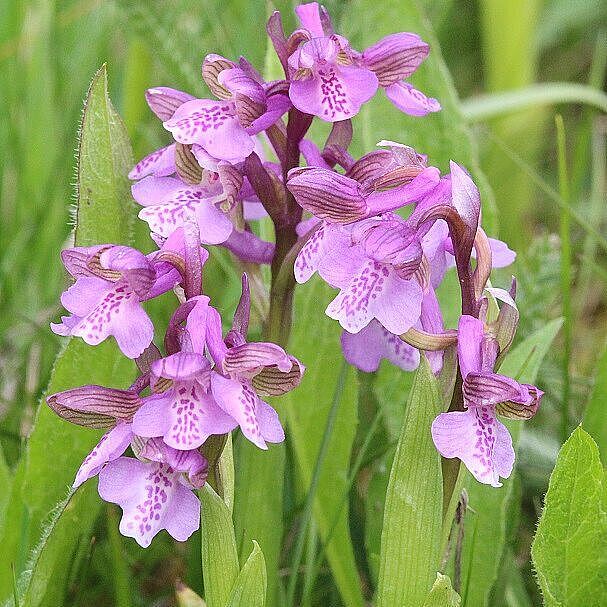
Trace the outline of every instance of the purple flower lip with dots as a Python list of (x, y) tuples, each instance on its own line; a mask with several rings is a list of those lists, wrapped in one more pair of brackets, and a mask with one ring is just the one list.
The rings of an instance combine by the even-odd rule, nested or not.
[(441, 414), (432, 423), (432, 436), (437, 449), (446, 458), (460, 458), (478, 481), (497, 487), (501, 486), (500, 477), (508, 478), (512, 470), (515, 456), (510, 435), (507, 429), (496, 417), (496, 413), (516, 418), (529, 418), (537, 411), (543, 392), (534, 386), (519, 383), (507, 377), (494, 373), (493, 369), (498, 352), (497, 341), (486, 334), (483, 321), (464, 314), (460, 319), (458, 330), (458, 359), (462, 377), (465, 411), (453, 411)]
[[(414, 34), (401, 32), (387, 36), (361, 53), (352, 49), (348, 41), (334, 32), (328, 15), (314, 2), (298, 6), (296, 12), (303, 29), (294, 33), (287, 43), (287, 47), (300, 43), (286, 61), (290, 83), (289, 96), (294, 106), (303, 112), (315, 115), (326, 121), (333, 122), (349, 119), (357, 114), (363, 104), (373, 97), (379, 87), (385, 88), (388, 99), (401, 111), (413, 116), (422, 116), (442, 109), (437, 99), (427, 97), (404, 80), (416, 70), (429, 53), (429, 46)], [(275, 44), (278, 53), (285, 64), (284, 51)]]
[(61, 303), (72, 315), (62, 317), (61, 323), (52, 323), (51, 327), (55, 334), (80, 336), (88, 345), (97, 345), (112, 334), (123, 353), (130, 358), (137, 358), (151, 342), (153, 337), (153, 324), (143, 309), (140, 302), (158, 294), (158, 284), (165, 290), (172, 288), (179, 280), (175, 274), (166, 275), (164, 266), (158, 274), (154, 263), (139, 251), (125, 246), (101, 245), (94, 247), (79, 247), (62, 251), (62, 258), (66, 268), (77, 281), (62, 294)]

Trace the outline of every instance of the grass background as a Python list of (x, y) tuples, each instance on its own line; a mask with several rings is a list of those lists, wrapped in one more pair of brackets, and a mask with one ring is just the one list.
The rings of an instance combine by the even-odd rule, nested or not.
[[(607, 118), (591, 104), (575, 102), (589, 97), (589, 88), (551, 90), (542, 83), (565, 82), (591, 86), (596, 92), (604, 88), (607, 57), (607, 4), (598, 0), (467, 0), (423, 2), (460, 99), (460, 109), (478, 143), (480, 165), (493, 192), (495, 204), (485, 200), (485, 224), (520, 253), (513, 271), (518, 277), (521, 312), (520, 337), (527, 336), (553, 318), (565, 315), (565, 327), (542, 367), (538, 383), (547, 393), (541, 413), (525, 426), (521, 441), (517, 482), (522, 508), (511, 548), (523, 586), (520, 605), (540, 603), (528, 563), (529, 545), (558, 446), (583, 418), (596, 381), (605, 383), (607, 290), (605, 185)], [(166, 135), (145, 104), (143, 90), (152, 85), (173, 86), (203, 97), (206, 93), (199, 73), (201, 60), (208, 51), (234, 58), (242, 53), (261, 68), (266, 54), (263, 27), (268, 6), (260, 0), (30, 1), (0, 0), (0, 446), (9, 469), (14, 470), (21, 459), (38, 405), (61, 342), (47, 327), (60, 314), (59, 295), (67, 283), (58, 255), (69, 238), (78, 121), (89, 80), (100, 65), (107, 62), (111, 97), (126, 122), (137, 159), (166, 141)], [(69, 604), (170, 605), (175, 580), (181, 579), (200, 591), (198, 539), (181, 546), (159, 536), (147, 552), (107, 532), (104, 517), (95, 526), (95, 541), (81, 548), (82, 563), (69, 584)], [(374, 22), (391, 14), (390, 30), (399, 31), (399, 13), (407, 10), (401, 1), (335, 0), (325, 2), (341, 31), (359, 48), (376, 36)], [(382, 110), (371, 109), (361, 117), (356, 150), (380, 140)], [(225, 295), (222, 281), (234, 278), (226, 257), (217, 261), (217, 282), (207, 286), (228, 310), (232, 307), (237, 291), (230, 287)], [(310, 604), (340, 604), (325, 566), (320, 569)], [(600, 415), (589, 412), (597, 440), (607, 454), (607, 439)], [(124, 561), (131, 588), (125, 592), (119, 569), (109, 574), (106, 563)], [(560, 175), (555, 113), (563, 116)], [(150, 248), (143, 226), (137, 226), (139, 243)], [(117, 511), (108, 506), (109, 529), (116, 525)], [(368, 499), (363, 478), (358, 478), (360, 501)], [(492, 95), (497, 111), (486, 101), (478, 102), (479, 95)], [(514, 99), (516, 110), (505, 112), (505, 102)], [(495, 97), (506, 91), (516, 91), (508, 98)], [(287, 28), (294, 21), (285, 9)], [(420, 149), (432, 158), (433, 149)]]

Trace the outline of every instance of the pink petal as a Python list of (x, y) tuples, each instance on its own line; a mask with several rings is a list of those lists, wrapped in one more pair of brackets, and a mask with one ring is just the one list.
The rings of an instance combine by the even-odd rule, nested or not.
[(404, 280), (396, 276), (392, 271), (386, 279), (382, 289), (377, 293), (377, 297), (372, 300), (371, 308), (376, 319), (390, 332), (399, 335), (411, 328), (420, 319), (423, 294), (419, 283), (415, 280)]
[(420, 355), (418, 350), (402, 341), (399, 337), (389, 332), (376, 320), (372, 321), (356, 335), (343, 331), (341, 338), (342, 350), (347, 361), (362, 371), (371, 372), (377, 371), (381, 360), (385, 358), (389, 360), (394, 364), (404, 370), (409, 371), (416, 369), (419, 365)]
[(210, 364), (206, 358), (201, 354), (192, 352), (178, 352), (162, 359), (154, 361), (151, 366), (152, 374), (156, 379), (161, 377), (178, 381), (185, 381), (195, 379), (210, 369)]
[(111, 282), (95, 277), (90, 277), (85, 276), (77, 278), (75, 283), (62, 293), (61, 298), (62, 305), (70, 312), (78, 316), (85, 316), (91, 312), (105, 295), (113, 286)]
[(272, 443), (279, 443), (285, 440), (285, 436), (284, 431), (277, 413), (271, 406), (261, 399), (258, 399), (257, 404), (257, 417), (262, 435), (265, 440)]
[(143, 206), (155, 205), (164, 202), (165, 199), (176, 191), (184, 187), (184, 183), (179, 179), (172, 177), (159, 177), (151, 175), (142, 179), (131, 186), (131, 192), (133, 197), (137, 203)]
[[(156, 534), (163, 529), (175, 534), (174, 538), (183, 541), (197, 529), (199, 516), (198, 500), (187, 498), (185, 492), (192, 493), (179, 482), (179, 474), (167, 465), (160, 463), (143, 463), (133, 458), (121, 457), (103, 467), (99, 475), (99, 494), (104, 500), (119, 504), (123, 511), (120, 527), (121, 534), (134, 538), (143, 547), (148, 547)], [(194, 507), (196, 511), (196, 521), (193, 516)], [(180, 515), (177, 510), (185, 510)]]
[(130, 444), (133, 436), (130, 423), (123, 423), (118, 424), (111, 430), (102, 436), (99, 442), (85, 459), (80, 467), (74, 480), (73, 487), (77, 488), (84, 482), (98, 473), (106, 463), (114, 460), (121, 456)]
[(512, 441), (507, 429), (498, 421), (490, 407), (473, 407), (464, 412), (450, 412), (439, 415), (432, 424), (432, 436), (437, 450), (446, 458), (458, 457), (479, 482), (497, 487), (501, 486), (499, 480), (500, 476), (506, 478), (510, 475), (514, 461), (514, 451), (512, 447)]
[(206, 99), (198, 99), (187, 102), (179, 107), (171, 119), (163, 123), (166, 129), (172, 133), (176, 141), (187, 144), (199, 144), (213, 157), (234, 163), (243, 161), (254, 149), (254, 141), (241, 126), (236, 116), (233, 104), (227, 101), (220, 102)]
[(147, 90), (145, 96), (150, 109), (155, 113), (157, 117), (164, 121), (170, 119), (178, 107), (186, 102), (195, 99), (192, 95), (178, 90), (167, 87), (155, 87)]
[(128, 175), (129, 179), (134, 180), (138, 180), (149, 175), (153, 175), (157, 177), (161, 177), (168, 176), (175, 173), (175, 143), (166, 147), (158, 149), (145, 157), (135, 165)]
[(252, 388), (247, 384), (221, 376), (217, 373), (212, 373), (211, 384), (213, 395), (218, 405), (227, 413), (237, 421), (244, 435), (256, 445), (263, 449), (268, 449), (262, 435), (257, 416), (259, 399)]
[(391, 102), (400, 110), (405, 113), (414, 116), (424, 116), (430, 113), (440, 111), (441, 107), (439, 103), (436, 99), (427, 97), (411, 85), (405, 82), (397, 82), (386, 87), (386, 94)]
[(377, 75), (380, 86), (386, 87), (411, 75), (429, 54), (429, 45), (424, 42), (416, 34), (401, 32), (386, 36), (363, 52), (362, 57), (363, 64)]
[(325, 35), (323, 29), (320, 14), (318, 1), (309, 3), (297, 5), (294, 10), (302, 27), (312, 34), (313, 37), (322, 37)]
[(319, 68), (317, 74), (306, 79), (290, 81), (289, 96), (295, 107), (306, 113), (315, 115), (326, 121), (334, 122), (350, 118), (357, 114), (362, 104), (369, 100), (376, 92), (378, 84), (377, 78), (372, 71), (356, 66), (340, 66), (327, 64)]
[(481, 371), (482, 366), (481, 349), (481, 345), (484, 335), (484, 327), (483, 322), (469, 315), (464, 315), (460, 317), (458, 328), (458, 340), (457, 347), (459, 364), (462, 377), (465, 379), (469, 372)]
[(225, 242), (231, 234), (234, 228), (232, 223), (225, 213), (224, 213), (209, 202), (205, 201), (202, 204), (198, 205), (195, 211), (195, 216), (200, 232), (200, 239), (203, 244), (219, 244)]
[(195, 221), (197, 208), (204, 205), (208, 206), (204, 198), (205, 194), (201, 189), (183, 187), (168, 195), (161, 203), (147, 206), (140, 210), (138, 217), (148, 223), (151, 231), (164, 237), (167, 238), (178, 228), (183, 226), (188, 221)]

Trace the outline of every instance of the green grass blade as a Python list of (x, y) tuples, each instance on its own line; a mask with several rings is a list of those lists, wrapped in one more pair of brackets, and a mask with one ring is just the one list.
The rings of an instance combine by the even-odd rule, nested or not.
[(264, 556), (258, 544), (253, 541), (253, 550), (245, 563), (236, 580), (233, 590), (225, 607), (264, 607), (266, 599), (266, 591), (267, 583)]
[(377, 607), (391, 607), (398, 605), (422, 606), (431, 588), (439, 567), (442, 524), (442, 478), (440, 458), (431, 439), (430, 427), (434, 418), (444, 410), (437, 381), (423, 355), (411, 391), (388, 485), (382, 531), (379, 580), (376, 601)]
[(532, 85), (521, 89), (503, 92), (481, 95), (461, 101), (461, 110), (467, 121), (474, 122), (479, 122), (487, 119), (512, 113), (528, 108), (561, 104), (586, 104), (607, 113), (607, 94), (599, 89), (587, 85), (575, 83), (553, 82)]
[(228, 602), (233, 587), (239, 572), (238, 557), (231, 514), (226, 504), (214, 491), (207, 483), (199, 492), (201, 503), (202, 562), (205, 593), (205, 599), (208, 607), (225, 607)]
[[(331, 406), (339, 380), (341, 366), (335, 362), (342, 360), (339, 325), (323, 313), (332, 296), (332, 290), (316, 278), (296, 292), (294, 317), (303, 320), (294, 324), (290, 352), (307, 365), (303, 381), (297, 389), (281, 398), (281, 408), (288, 422), (287, 434), (292, 442), (297, 472), (301, 481), (302, 498), (311, 486), (326, 427), (330, 419)], [(361, 607), (363, 602), (348, 524), (348, 508), (342, 508), (343, 496), (348, 490), (348, 474), (351, 452), (357, 424), (357, 384), (354, 370), (348, 369), (341, 401), (320, 474), (314, 502), (314, 516), (320, 537), (324, 541), (332, 531), (333, 536), (327, 547), (327, 559), (343, 602), (349, 607)], [(338, 510), (342, 510), (336, 529), (331, 531)], [(309, 322), (314, 322), (314, 332), (311, 336)]]
[(561, 431), (561, 441), (565, 442), (569, 434), (569, 415), (571, 391), (570, 384), (570, 363), (572, 348), (573, 319), (571, 298), (572, 294), (572, 265), (570, 216), (569, 211), (571, 201), (567, 163), (565, 131), (562, 116), (556, 115), (555, 120), (557, 135), (557, 148), (559, 183), (560, 196), (567, 205), (561, 208), (559, 229), (561, 244), (560, 283), (561, 289), (563, 324), (562, 392)]
[[(102, 68), (93, 80), (86, 103), (81, 132), (81, 158), (79, 164), (79, 195), (77, 212), (76, 245), (85, 246), (100, 242), (128, 243), (130, 231), (129, 207), (124, 203), (128, 198), (128, 181), (126, 173), (132, 160), (129, 143), (123, 126), (107, 95), (107, 72)], [(21, 484), (14, 490), (21, 492), (28, 516), (23, 519), (26, 531), (20, 541), (21, 550), (27, 551), (37, 543), (45, 528), (43, 522), (65, 493), (65, 487), (70, 484), (81, 461), (100, 435), (69, 424), (59, 418), (44, 404), (39, 408), (27, 448), (24, 473)], [(74, 338), (57, 359), (47, 394), (85, 383), (114, 385), (118, 376), (125, 386), (133, 374), (132, 362), (122, 356), (114, 343), (108, 341), (93, 348)], [(62, 565), (67, 569), (72, 549), (79, 537), (79, 529), (66, 527), (63, 561), (57, 560), (57, 567)], [(92, 500), (87, 515), (93, 517), (99, 507), (99, 500)], [(34, 569), (31, 573), (34, 586), (41, 579), (48, 579)], [(78, 505), (80, 499), (77, 495), (74, 499)]]
[(594, 387), (589, 401), (586, 407), (582, 424), (583, 428), (589, 433), (598, 444), (603, 465), (607, 467), (607, 415), (605, 415), (605, 403), (607, 403), (607, 348), (605, 348), (602, 355), (599, 359), (594, 373), (595, 381)]
[(253, 540), (258, 543), (265, 557), (267, 577), (267, 601), (268, 607), (279, 605), (278, 598), (279, 587), (278, 570), (283, 531), (283, 488), (286, 450), (284, 444), (270, 445), (268, 451), (263, 451), (248, 441), (241, 441), (235, 445), (235, 478), (234, 525), (241, 561), (245, 558), (247, 548)]

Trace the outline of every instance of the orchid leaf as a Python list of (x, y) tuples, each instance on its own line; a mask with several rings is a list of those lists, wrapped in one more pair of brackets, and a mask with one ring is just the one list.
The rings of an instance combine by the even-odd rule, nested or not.
[[(309, 324), (304, 322), (296, 323), (293, 329), (291, 353), (300, 360), (309, 362), (300, 387), (281, 398), (281, 408), (288, 420), (288, 432), (293, 444), (296, 462), (305, 492), (310, 485), (339, 378), (341, 365), (335, 363), (342, 359), (339, 325), (323, 313), (331, 295), (330, 289), (318, 279), (300, 289), (296, 296), (294, 318), (314, 319), (314, 338), (310, 339)], [(329, 441), (327, 453), (320, 473), (313, 513), (322, 540), (332, 531), (331, 539), (326, 550), (327, 558), (343, 601), (347, 607), (362, 606), (363, 600), (348, 525), (348, 508), (343, 506), (343, 495), (349, 490), (347, 482), (351, 451), (357, 424), (357, 385), (354, 370), (350, 369), (346, 376), (333, 431)], [(340, 512), (336, 528), (331, 529)]]
[(379, 579), (376, 603), (377, 607), (390, 607), (397, 605), (421, 606), (431, 588), (440, 564), (440, 549), (442, 526), (442, 476), (440, 458), (433, 444), (430, 429), (433, 419), (444, 410), (437, 381), (432, 372), (426, 358), (422, 356), (409, 397), (402, 428), (391, 471), (386, 497), (381, 544)]
[(600, 460), (598, 447), (587, 432), (579, 426), (562, 447), (550, 480), (544, 506), (532, 548), (532, 556), (546, 607), (598, 607), (604, 604), (607, 593), (607, 513), (605, 509), (606, 475)]
[(457, 593), (453, 589), (449, 577), (441, 574), (437, 572), (437, 577), (431, 590), (423, 604), (423, 607), (459, 607), (461, 603), (461, 599)]
[(202, 566), (205, 591), (205, 597), (208, 607), (225, 607), (239, 572), (238, 556), (231, 514), (227, 505), (207, 483), (199, 492), (201, 503)]
[[(42, 549), (43, 560), (34, 560), (34, 567), (25, 575), (32, 578), (24, 585), (35, 589), (36, 597), (43, 596), (43, 585), (51, 579), (44, 567), (54, 562), (65, 569), (83, 529), (57, 521), (50, 532), (43, 523), (60, 501), (84, 457), (99, 438), (99, 433), (68, 424), (56, 416), (43, 402), (39, 409), (27, 446), (25, 466), (21, 483), (13, 488), (11, 500), (22, 500), (20, 511), (17, 504), (13, 506), (18, 512), (23, 532), (16, 545), (28, 552), (44, 537), (49, 536)], [(75, 245), (86, 246), (100, 242), (127, 244), (130, 237), (129, 194), (127, 173), (132, 162), (130, 146), (124, 127), (108, 97), (106, 69), (102, 67), (93, 79), (85, 104), (81, 130), (80, 155), (78, 167), (78, 197), (76, 213)], [(76, 339), (71, 339), (57, 359), (46, 395), (87, 382), (113, 386), (118, 376), (125, 387), (134, 373), (133, 362), (122, 356), (114, 342), (109, 340), (93, 348)], [(76, 493), (64, 511), (85, 517), (83, 501), (87, 501), (86, 516), (92, 521), (99, 508), (100, 500), (86, 500)], [(61, 548), (53, 537), (55, 528), (63, 529)], [(5, 597), (8, 593), (4, 578), (0, 578), (0, 590)], [(24, 562), (15, 555), (11, 559), (20, 563)], [(54, 550), (60, 550), (61, 557), (54, 555)]]
[[(462, 556), (462, 572), (468, 572), (468, 576), (463, 579), (462, 594), (465, 604), (482, 606), (487, 605), (491, 590), (498, 574), (500, 560), (506, 541), (506, 530), (509, 508), (520, 507), (509, 502), (514, 483), (510, 480), (506, 480), (503, 488), (498, 489), (477, 483), (468, 472), (464, 481), (468, 496), (470, 507), (465, 516), (465, 532)], [(562, 319), (555, 319), (531, 335), (509, 352), (499, 370), (503, 374), (525, 383), (534, 384), (543, 360), (562, 325)], [(504, 420), (511, 433), (516, 451), (521, 429), (521, 422)]]
[(267, 581), (267, 601), (269, 606), (278, 605), (278, 569), (283, 530), (283, 484), (285, 465), (285, 444), (270, 445), (268, 451), (262, 451), (247, 440), (235, 444), (235, 482), (234, 525), (241, 558), (244, 562), (243, 552), (252, 540), (258, 542), (265, 557)]
[(226, 607), (264, 607), (265, 603), (267, 582), (266, 577), (265, 562), (263, 554), (258, 544), (253, 541), (253, 549), (238, 576)]
[[(39, 543), (32, 551), (28, 562), (17, 583), (18, 600), (21, 607), (37, 607), (41, 605), (53, 605), (62, 604), (65, 587), (69, 572), (69, 564), (77, 548), (77, 540), (88, 535), (96, 518), (98, 497), (93, 486), (89, 484), (83, 488), (76, 494), (72, 491), (57, 506), (44, 530)], [(10, 599), (6, 605), (14, 606), (14, 600)]]

